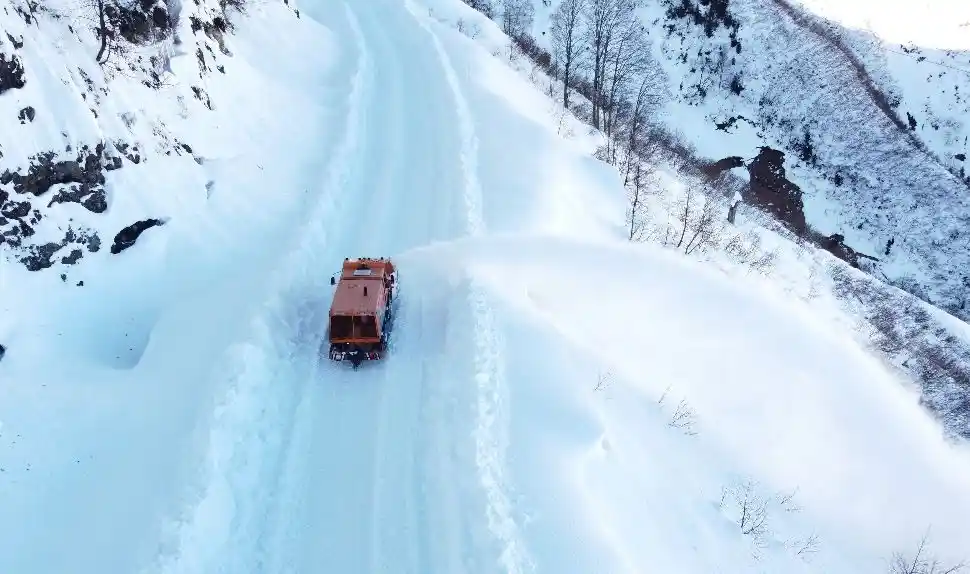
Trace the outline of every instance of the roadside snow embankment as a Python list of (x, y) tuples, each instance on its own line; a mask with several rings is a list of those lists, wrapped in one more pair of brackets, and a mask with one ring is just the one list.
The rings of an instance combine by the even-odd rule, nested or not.
[[(164, 517), (182, 502), (186, 488), (196, 483), (209, 424), (228, 380), (212, 376), (227, 348), (245, 333), (255, 306), (267, 298), (275, 260), (290, 250), (296, 227), (320, 196), (320, 162), (338, 141), (345, 84), (353, 74), (354, 57), (343, 58), (344, 46), (353, 46), (310, 18), (298, 18), (282, 3), (250, 7), (221, 40), (232, 55), (220, 63), (226, 73), (212, 72), (204, 83), (212, 109), (183, 94), (196, 79), (196, 53), (174, 51), (167, 89), (155, 91), (125, 77), (114, 78), (97, 98), (95, 122), (80, 96), (51, 76), (61, 66), (84, 67), (99, 87), (103, 81), (89, 45), (70, 35), (65, 22), (40, 12), (21, 33), (28, 91), (5, 93), (1, 99), (36, 97), (60, 102), (60, 107), (39, 108), (36, 123), (16, 126), (18, 135), (31, 128), (42, 134), (62, 124), (71, 142), (113, 141), (122, 134), (140, 146), (140, 159), (106, 175), (106, 206), (104, 214), (87, 213), (77, 205), (53, 205), (46, 219), (63, 232), (70, 217), (104, 233), (103, 249), (86, 254), (81, 265), (30, 272), (11, 256), (0, 263), (0, 342), (7, 348), (0, 374), (0, 572), (131, 572), (155, 559)], [(145, 216), (165, 218), (165, 226), (145, 232), (133, 250), (109, 254), (110, 237), (120, 226)], [(197, 37), (189, 17), (206, 8), (198, 3), (184, 12), (178, 32), (186, 43)], [(31, 149), (15, 149), (3, 142), (8, 159), (27, 158)], [(18, 138), (16, 142), (60, 146), (55, 140)], [(171, 149), (192, 144), (180, 159)]]
[[(608, 571), (638, 571), (647, 566), (679, 572), (710, 572), (714, 567), (746, 572), (768, 563), (774, 571), (876, 572), (893, 551), (911, 549), (930, 525), (934, 550), (942, 557), (958, 557), (969, 541), (964, 519), (970, 508), (970, 458), (944, 441), (938, 426), (882, 365), (800, 303), (790, 300), (761, 280), (732, 278), (669, 252), (631, 244), (511, 235), (478, 240), (458, 241), (411, 252), (401, 259), (410, 269), (450, 275), (460, 268), (486, 286), (508, 338), (506, 362), (513, 415), (510, 426), (512, 471), (535, 518), (526, 531), (543, 567), (572, 571), (581, 560), (610, 560)], [(749, 503), (765, 502), (768, 514), (760, 528), (740, 527), (735, 493), (746, 493)], [(571, 536), (584, 549), (562, 554), (557, 538)], [(582, 540), (582, 530), (597, 541)], [(569, 516), (579, 507), (584, 517)]]

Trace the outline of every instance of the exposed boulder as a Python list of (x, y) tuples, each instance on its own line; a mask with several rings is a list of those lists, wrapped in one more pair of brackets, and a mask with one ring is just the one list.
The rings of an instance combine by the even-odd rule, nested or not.
[(857, 251), (845, 244), (843, 235), (839, 234), (834, 234), (827, 237), (822, 238), (819, 242), (820, 247), (846, 262), (851, 266), (855, 268), (860, 268), (860, 258), (864, 258), (876, 261), (879, 259)]
[(134, 245), (140, 235), (146, 230), (156, 226), (164, 225), (164, 221), (152, 218), (150, 219), (139, 221), (124, 228), (115, 236), (113, 244), (110, 249), (112, 254), (117, 254)]
[(106, 0), (104, 4), (104, 11), (107, 27), (114, 32), (133, 44), (142, 45), (163, 39), (170, 34), (175, 23), (170, 16), (168, 7), (163, 0), (136, 0), (132, 2), (120, 2), (116, 0)]
[(25, 72), (20, 59), (17, 55), (10, 55), (0, 52), (0, 96), (9, 90), (22, 88), (26, 85)]
[(706, 176), (713, 179), (720, 175), (723, 172), (732, 169), (744, 166), (744, 160), (739, 156), (729, 156), (705, 166), (702, 169)]
[(22, 109), (21, 109), (18, 115), (18, 119), (20, 120), (21, 124), (25, 124), (34, 120), (36, 114), (35, 110), (32, 106), (28, 106)]
[(798, 186), (787, 179), (784, 164), (785, 153), (768, 147), (761, 147), (758, 155), (748, 166), (750, 178), (749, 194), (752, 202), (777, 217), (799, 235), (804, 234), (807, 228), (803, 207), (802, 192)]

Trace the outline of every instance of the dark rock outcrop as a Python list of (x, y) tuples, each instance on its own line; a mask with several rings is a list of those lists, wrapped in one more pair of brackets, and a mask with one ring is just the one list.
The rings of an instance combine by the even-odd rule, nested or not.
[[(55, 263), (52, 259), (60, 250), (72, 244), (81, 247), (85, 247), (91, 252), (96, 252), (100, 250), (100, 238), (94, 231), (88, 230), (76, 231), (70, 227), (61, 241), (28, 246), (25, 250), (27, 254), (20, 258), (20, 262), (30, 271), (39, 271), (50, 267)], [(81, 249), (74, 249), (66, 259), (71, 260), (75, 252)], [(72, 262), (76, 262), (81, 256), (77, 256)]]
[(723, 172), (734, 168), (743, 167), (744, 165), (744, 160), (739, 156), (730, 156), (703, 167), (702, 170), (708, 178), (715, 178)]
[(113, 244), (110, 249), (112, 254), (117, 254), (134, 245), (140, 235), (146, 230), (156, 226), (164, 225), (164, 221), (152, 218), (150, 219), (139, 221), (124, 228), (115, 236)]
[[(823, 238), (818, 243), (821, 248), (831, 253), (838, 258), (846, 262), (851, 266), (855, 268), (860, 268), (860, 259), (863, 258), (878, 261), (878, 259), (874, 257), (857, 251), (845, 244), (843, 235), (837, 233)], [(887, 255), (888, 253), (888, 244), (887, 246)]]
[(0, 359), (1, 361), (4, 357), (6, 352), (6, 348), (4, 345), (0, 344)]
[(750, 178), (749, 194), (752, 202), (778, 218), (799, 235), (803, 235), (807, 228), (803, 207), (802, 192), (799, 187), (787, 179), (784, 164), (785, 153), (768, 147), (761, 147), (758, 155), (748, 166)]
[[(36, 271), (48, 268), (58, 262), (68, 265), (76, 263), (82, 258), (85, 251), (94, 252), (100, 250), (100, 239), (94, 231), (68, 228), (61, 240), (33, 245), (28, 239), (36, 234), (35, 227), (45, 219), (46, 209), (54, 208), (58, 204), (72, 202), (80, 205), (93, 213), (102, 213), (108, 209), (105, 187), (105, 172), (122, 167), (123, 158), (109, 154), (102, 142), (92, 148), (86, 145), (66, 159), (59, 159), (56, 152), (50, 151), (33, 155), (27, 167), (15, 172), (5, 169), (0, 174), (0, 245), (17, 249), (17, 258), (28, 270)], [(66, 255), (56, 257), (61, 250), (73, 245)], [(51, 196), (49, 200), (32, 201), (32, 197)]]
[(167, 37), (171, 32), (175, 23), (170, 16), (167, 4), (160, 0), (137, 0), (133, 2), (119, 2), (115, 0), (106, 0), (104, 7), (105, 18), (109, 29), (115, 32), (129, 42), (138, 45), (144, 45)]
[(21, 124), (25, 124), (34, 120), (36, 112), (32, 106), (28, 106), (22, 109), (21, 109), (18, 115), (18, 119), (20, 120)]
[(13, 46), (15, 50), (23, 48), (24, 44), (23, 39), (23, 35), (18, 38), (9, 33), (6, 33), (6, 36)]
[(22, 88), (26, 85), (25, 72), (22, 63), (17, 55), (8, 56), (7, 54), (0, 52), (0, 96), (9, 90)]

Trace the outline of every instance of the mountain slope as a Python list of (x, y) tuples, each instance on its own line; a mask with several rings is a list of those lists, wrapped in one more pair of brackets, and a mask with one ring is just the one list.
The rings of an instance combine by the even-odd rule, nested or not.
[[(729, 4), (727, 24), (708, 12), (715, 31), (707, 38), (704, 26), (694, 24), (687, 12), (674, 10), (674, 3), (649, 2), (641, 13), (675, 96), (661, 115), (705, 156), (716, 160), (728, 156), (754, 157), (762, 144), (785, 151), (786, 176), (802, 190), (806, 222), (824, 235), (839, 233), (856, 250), (875, 257), (874, 273), (966, 319), (964, 273), (970, 200), (965, 173), (960, 174), (968, 130), (960, 88), (970, 89), (970, 78), (956, 72), (947, 90), (928, 106), (924, 77), (943, 73), (939, 68), (915, 71), (907, 58), (846, 39), (858, 36), (798, 11), (782, 0), (735, 0)], [(871, 69), (865, 63), (885, 61), (888, 55), (894, 58)], [(737, 49), (731, 46), (730, 35), (737, 38)], [(936, 82), (926, 87), (938, 93)]]
[[(298, 10), (278, 3), (248, 6), (222, 39), (238, 72), (207, 86), (212, 106), (180, 126), (196, 135), (194, 149), (212, 194), (185, 205), (179, 195), (145, 197), (167, 221), (118, 254), (88, 254), (61, 280), (62, 266), (30, 273), (10, 250), (4, 263), (0, 422), (0, 570), (47, 572), (288, 572), (292, 571), (511, 572), (769, 571), (880, 572), (892, 551), (911, 549), (930, 523), (934, 555), (955, 561), (966, 546), (964, 518), (970, 509), (970, 466), (965, 448), (953, 446), (889, 370), (844, 333), (844, 315), (822, 302), (803, 302), (770, 279), (743, 277), (626, 238), (625, 191), (616, 169), (590, 157), (600, 140), (595, 134), (563, 141), (560, 128), (587, 133), (577, 120), (556, 114), (555, 104), (491, 52), (503, 38), (494, 23), (458, 1), (323, 1)], [(354, 371), (321, 358), (332, 274), (345, 256), (392, 256), (400, 266), (401, 292), (392, 350), (387, 360)], [(143, 188), (119, 179), (112, 192), (137, 204)], [(765, 510), (755, 529), (739, 512), (745, 500)], [(479, 27), (481, 42), (450, 26), (458, 18)], [(886, 507), (894, 508), (901, 520), (886, 521)]]

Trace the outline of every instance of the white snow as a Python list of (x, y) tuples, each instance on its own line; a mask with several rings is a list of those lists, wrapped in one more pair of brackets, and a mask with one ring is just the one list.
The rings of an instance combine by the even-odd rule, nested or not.
[[(179, 119), (175, 102), (158, 95), (143, 106), (206, 162), (164, 161), (161, 153), (113, 175), (109, 230), (143, 215), (170, 218), (120, 255), (87, 256), (64, 283), (53, 273), (29, 273), (10, 261), (0, 267), (0, 340), (8, 349), (0, 364), (0, 571), (97, 573), (284, 572), (882, 572), (892, 551), (911, 551), (930, 525), (933, 553), (955, 561), (970, 547), (970, 452), (943, 440), (941, 430), (889, 367), (861, 347), (830, 298), (805, 298), (776, 279), (691, 261), (675, 252), (625, 241), (625, 194), (616, 171), (588, 156), (598, 140), (509, 66), (494, 24), (456, 0), (321, 1), (293, 11), (282, 4), (253, 4), (227, 40), (226, 76), (211, 76), (205, 88), (216, 107)], [(392, 256), (400, 268), (401, 289), (391, 354), (354, 372), (320, 357), (333, 273), (345, 256)], [(746, 484), (768, 512), (764, 529), (744, 534), (729, 489)], [(111, 97), (118, 110), (143, 100), (136, 84)], [(454, 29), (459, 18), (480, 26), (476, 40)], [(797, 555), (814, 533), (820, 537), (816, 553)], [(59, 99), (52, 85), (35, 85), (36, 95)], [(785, 270), (800, 289), (808, 280)], [(33, 35), (34, 50), (52, 49)]]
[(961, 50), (970, 49), (970, 5), (959, 0), (857, 0), (849, 3), (836, 0), (798, 0), (798, 3), (810, 11), (847, 27), (867, 30), (891, 42), (904, 44), (913, 43), (927, 48)]

